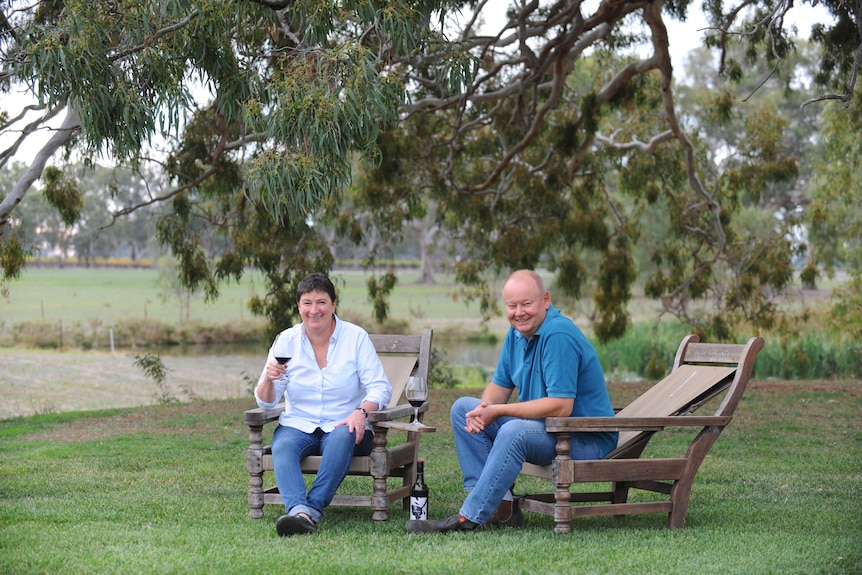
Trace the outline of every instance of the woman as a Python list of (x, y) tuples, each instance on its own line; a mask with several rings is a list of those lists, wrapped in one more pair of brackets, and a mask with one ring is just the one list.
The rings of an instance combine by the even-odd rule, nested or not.
[[(367, 420), (367, 412), (383, 408), (390, 400), (392, 389), (375, 349), (366, 331), (358, 326), (339, 319), (335, 313), (337, 301), (334, 285), (324, 273), (314, 273), (303, 279), (297, 288), (297, 305), (302, 322), (280, 333), (270, 349), (267, 361), (255, 390), (256, 403), (263, 408), (273, 408), (284, 394), (285, 407), (273, 436), (272, 451), (276, 483), (284, 501), (286, 513), (277, 520), (276, 529), (281, 537), (315, 532), (325, 509), (346, 476), (353, 455), (369, 455), (373, 446), (373, 434)], [(299, 461), (310, 455), (322, 455), (319, 470), (310, 489), (306, 492)], [(291, 358), (281, 366), (274, 357), (283, 355)]]

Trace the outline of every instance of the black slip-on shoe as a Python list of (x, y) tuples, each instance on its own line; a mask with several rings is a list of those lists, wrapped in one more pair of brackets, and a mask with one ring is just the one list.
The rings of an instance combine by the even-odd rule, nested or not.
[(476, 524), (466, 520), (462, 521), (460, 515), (455, 515), (439, 520), (409, 520), (405, 525), (405, 531), (409, 533), (445, 533), (449, 532), (471, 530), (475, 528)]
[(520, 529), (524, 527), (525, 519), (520, 506), (519, 498), (516, 498), (512, 501), (502, 501), (498, 508), (488, 521), (487, 525), (500, 528), (505, 527), (516, 529)]
[(299, 516), (282, 515), (277, 521), (276, 528), (278, 535), (282, 537), (287, 537), (295, 535), (316, 533), (318, 529), (314, 522), (309, 519)]

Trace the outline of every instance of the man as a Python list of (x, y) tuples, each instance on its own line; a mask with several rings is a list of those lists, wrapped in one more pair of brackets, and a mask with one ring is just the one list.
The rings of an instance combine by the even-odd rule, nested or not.
[[(458, 514), (438, 521), (407, 521), (406, 532), (428, 533), (468, 530), (487, 525), (523, 527), (523, 516), (511, 491), (524, 461), (540, 465), (550, 464), (555, 456), (555, 438), (545, 431), (544, 418), (554, 416), (614, 416), (602, 370), (594, 348), (576, 325), (554, 308), (540, 276), (531, 270), (520, 270), (513, 273), (503, 285), (502, 297), (510, 324), (492, 380), (485, 389), (481, 398), (462, 397), (453, 404), (450, 412), (466, 496)], [(572, 435), (570, 442), (572, 459), (601, 459), (616, 446), (618, 433), (585, 433)], [(518, 402), (507, 403), (516, 387)]]

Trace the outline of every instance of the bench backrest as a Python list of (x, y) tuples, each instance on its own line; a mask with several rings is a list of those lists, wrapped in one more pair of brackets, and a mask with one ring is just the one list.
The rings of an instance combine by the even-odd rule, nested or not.
[(393, 392), (388, 407), (394, 407), (400, 403), (409, 376), (423, 377), (428, 380), (430, 369), (432, 330), (427, 328), (419, 335), (387, 334), (370, 334), (371, 339), (380, 358), (387, 376), (393, 388)]

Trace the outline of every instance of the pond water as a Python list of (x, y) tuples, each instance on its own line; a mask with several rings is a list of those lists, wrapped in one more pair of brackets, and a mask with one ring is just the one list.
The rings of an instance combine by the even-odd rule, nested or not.
[(452, 365), (459, 366), (482, 366), (492, 371), (496, 366), (502, 344), (502, 340), (492, 344), (486, 343), (464, 342), (445, 342), (437, 346), (445, 352), (447, 361)]
[[(444, 352), (446, 361), (452, 366), (480, 366), (492, 371), (496, 364), (502, 342), (494, 343), (483, 343), (458, 341), (454, 342), (443, 341), (432, 344), (438, 349)], [(176, 357), (196, 357), (237, 355), (253, 357), (259, 355), (262, 359), (267, 350), (266, 344), (242, 343), (244, 344), (208, 344), (181, 346), (172, 346), (153, 349), (152, 352), (161, 356)]]
[[(482, 366), (492, 370), (496, 365), (502, 342), (492, 343), (465, 342), (461, 341), (453, 342), (443, 341), (432, 344), (438, 349), (444, 352), (446, 361), (452, 366)], [(159, 347), (151, 351), (162, 356), (189, 357), (223, 356), (230, 355), (253, 356), (259, 355), (263, 357), (267, 350), (267, 344), (241, 343), (243, 344), (208, 344)]]

